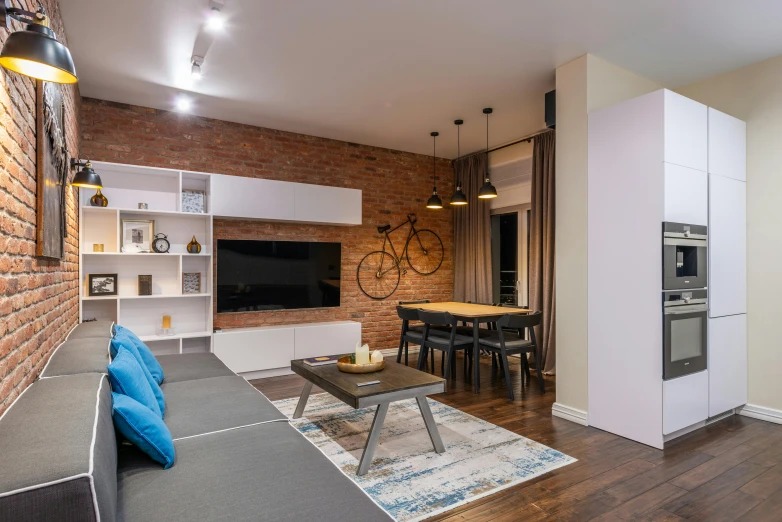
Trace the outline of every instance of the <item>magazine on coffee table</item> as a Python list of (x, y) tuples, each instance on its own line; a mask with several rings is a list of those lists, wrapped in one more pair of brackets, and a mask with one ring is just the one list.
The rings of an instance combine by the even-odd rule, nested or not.
[(310, 366), (319, 366), (331, 364), (336, 364), (340, 356), (341, 355), (332, 355), (330, 356), (322, 356), (311, 358), (302, 359), (304, 363)]

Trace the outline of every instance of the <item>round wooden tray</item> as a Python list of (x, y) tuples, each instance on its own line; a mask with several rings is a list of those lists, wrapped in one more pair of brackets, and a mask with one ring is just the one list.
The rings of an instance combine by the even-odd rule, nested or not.
[(344, 356), (338, 359), (337, 364), (338, 369), (343, 372), (356, 374), (369, 373), (380, 371), (385, 367), (385, 360), (378, 363), (356, 364), (350, 363), (351, 356)]

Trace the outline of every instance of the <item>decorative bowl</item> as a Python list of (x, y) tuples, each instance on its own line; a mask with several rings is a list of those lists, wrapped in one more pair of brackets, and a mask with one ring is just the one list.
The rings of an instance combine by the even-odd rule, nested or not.
[(361, 374), (366, 373), (370, 373), (380, 371), (385, 367), (385, 361), (381, 361), (378, 363), (356, 364), (350, 362), (351, 358), (350, 354), (345, 356), (340, 357), (337, 362), (337, 366), (340, 371), (347, 373)]

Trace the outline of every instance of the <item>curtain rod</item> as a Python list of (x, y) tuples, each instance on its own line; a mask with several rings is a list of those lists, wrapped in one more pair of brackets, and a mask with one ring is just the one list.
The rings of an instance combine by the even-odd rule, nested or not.
[[(554, 129), (546, 129), (540, 130), (528, 135), (523, 137), (504, 144), (489, 149), (488, 152), (490, 153), (502, 149), (524, 142), (531, 142), (535, 137), (547, 132), (554, 131)], [(455, 158), (452, 162), (475, 154), (483, 153), (485, 151), (478, 151), (459, 157)]]

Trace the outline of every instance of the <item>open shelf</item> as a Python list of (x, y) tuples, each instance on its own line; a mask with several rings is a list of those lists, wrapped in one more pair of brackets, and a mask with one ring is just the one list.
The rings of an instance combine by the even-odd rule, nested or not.
[(112, 212), (129, 213), (149, 215), (170, 215), (197, 218), (205, 218), (210, 216), (210, 214), (206, 213), (185, 212), (174, 210), (164, 210), (129, 208), (122, 208), (109, 206), (105, 207), (98, 207), (86, 206), (82, 209), (87, 213), (105, 213)]
[(162, 341), (172, 339), (187, 339), (196, 338), (211, 337), (212, 333), (211, 331), (204, 331), (200, 332), (190, 332), (168, 335), (154, 335), (138, 336), (142, 341), (147, 342)]
[(112, 296), (82, 296), (82, 299), (86, 301), (104, 300), (129, 299), (146, 299), (185, 298), (211, 297), (212, 293), (193, 293), (191, 294), (164, 294), (142, 295)]

